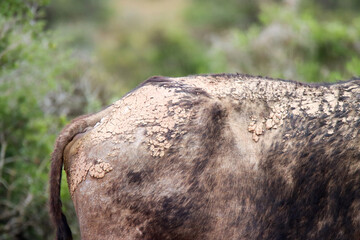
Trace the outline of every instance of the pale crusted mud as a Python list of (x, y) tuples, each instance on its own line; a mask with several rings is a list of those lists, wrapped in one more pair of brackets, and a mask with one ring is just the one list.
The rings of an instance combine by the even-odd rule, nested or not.
[[(207, 93), (210, 97), (222, 101), (229, 101), (234, 105), (238, 105), (244, 102), (263, 102), (270, 111), (264, 112), (259, 112), (255, 105), (253, 115), (249, 116), (247, 129), (253, 141), (257, 143), (264, 134), (283, 125), (284, 119), (290, 116), (304, 116), (315, 117), (321, 115), (328, 116), (343, 108), (346, 99), (360, 93), (359, 87), (349, 86), (346, 91), (340, 91), (336, 85), (322, 86), (313, 86), (292, 82), (272, 80), (254, 77), (242, 76), (230, 80), (220, 76), (193, 76), (195, 77), (174, 78), (175, 87), (169, 88), (165, 86), (151, 85), (145, 85), (113, 104), (111, 114), (101, 119), (87, 137), (96, 144), (104, 141), (115, 136), (118, 142), (124, 141), (131, 143), (135, 141), (136, 130), (142, 126), (145, 130), (144, 134), (146, 147), (153, 157), (163, 157), (167, 149), (172, 146), (171, 140), (185, 134), (186, 130), (180, 127), (188, 122), (194, 114), (182, 104), (188, 93), (184, 92), (180, 86), (176, 87), (176, 81), (184, 86), (201, 89)], [(78, 151), (78, 159), (70, 168), (70, 189), (73, 194), (78, 184), (84, 180), (89, 171), (91, 177), (101, 178), (113, 169), (109, 163), (99, 161), (95, 164), (88, 161), (84, 151)], [(347, 115), (342, 118), (343, 123), (358, 121), (359, 115)], [(334, 127), (336, 123), (329, 119), (327, 124)], [(328, 134), (333, 134), (333, 129), (329, 128)], [(342, 101), (340, 94), (344, 95)]]
[[(86, 138), (90, 139), (95, 144), (103, 142), (110, 138), (117, 136), (116, 141), (134, 143), (136, 136), (136, 130), (141, 127), (145, 129), (145, 144), (153, 157), (160, 157), (164, 156), (166, 150), (171, 147), (171, 140), (186, 133), (183, 129), (180, 129), (182, 125), (188, 122), (193, 114), (183, 105), (187, 103), (181, 99), (186, 96), (186, 93), (176, 92), (181, 90), (180, 88), (166, 89), (155, 86), (144, 86), (126, 97), (114, 103), (112, 107), (113, 109), (110, 115), (103, 118), (89, 133)], [(82, 146), (76, 146), (77, 161), (71, 164), (69, 171), (69, 183), (72, 194), (79, 184), (84, 180), (89, 172), (91, 177), (102, 178), (108, 172), (112, 170), (111, 164), (104, 162), (99, 162), (94, 164), (88, 159), (87, 154)], [(109, 153), (109, 156), (120, 150), (115, 146)]]
[[(135, 137), (134, 133), (138, 127), (144, 127), (148, 148), (152, 156), (157, 157), (162, 157), (164, 153), (171, 145), (169, 140), (186, 132), (179, 131), (179, 126), (189, 121), (191, 114), (187, 109), (181, 106), (181, 98), (187, 94), (183, 93), (176, 93), (177, 89), (166, 89), (156, 86), (144, 86), (131, 94), (115, 103), (113, 113), (99, 125), (97, 129), (94, 133), (97, 136), (94, 141), (102, 141), (106, 138), (115, 135), (119, 135), (119, 141), (122, 140), (130, 142), (134, 141)], [(113, 126), (113, 122), (119, 123)]]
[(90, 161), (82, 147), (76, 146), (76, 152), (75, 156), (77, 156), (77, 160), (70, 163), (65, 158), (65, 169), (67, 173), (67, 177), (70, 191), (71, 194), (73, 194), (79, 184), (86, 179), (87, 174), (89, 173), (91, 177), (99, 179), (104, 177), (106, 173), (110, 172), (113, 168), (110, 164), (99, 159), (95, 161)]
[[(283, 124), (285, 118), (291, 115), (296, 116), (305, 116), (316, 117), (320, 115), (330, 116), (337, 110), (342, 111), (348, 99), (358, 95), (360, 91), (359, 87), (350, 83), (344, 84), (342, 89), (338, 89), (338, 85), (316, 86), (309, 85), (293, 82), (269, 79), (265, 80), (259, 77), (243, 76), (226, 80), (223, 76), (214, 77), (210, 76), (197, 76), (193, 78), (189, 77), (176, 79), (195, 87), (199, 87), (206, 90), (212, 96), (221, 99), (229, 98), (233, 101), (238, 102), (245, 101), (249, 102), (262, 100), (271, 110), (268, 114), (259, 116), (251, 116), (248, 127), (248, 131), (252, 134), (252, 138), (255, 142), (259, 142), (259, 137), (269, 130), (277, 128)], [(357, 121), (360, 116), (344, 116), (343, 122)]]

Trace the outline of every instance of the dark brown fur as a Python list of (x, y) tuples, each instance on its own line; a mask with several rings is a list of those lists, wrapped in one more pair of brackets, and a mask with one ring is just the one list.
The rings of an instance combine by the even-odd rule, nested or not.
[[(297, 116), (291, 108), (282, 125), (263, 134), (256, 144), (245, 126), (255, 114), (262, 118), (268, 116), (271, 111), (269, 99), (258, 98), (233, 100), (230, 96), (216, 98), (205, 88), (190, 86), (176, 79), (156, 77), (148, 80), (137, 89), (146, 86), (155, 86), (162, 89), (174, 89), (186, 95), (174, 104), (194, 113), (188, 121), (177, 127), (183, 134), (173, 135), (173, 130), (169, 131), (165, 138), (173, 143), (163, 157), (152, 157), (144, 146), (136, 148), (132, 143), (124, 143), (117, 148), (126, 149), (114, 158), (106, 157), (107, 149), (118, 141), (119, 135), (96, 146), (91, 145), (90, 140), (84, 141), (89, 159), (93, 156), (104, 158), (113, 163), (114, 170), (102, 179), (87, 178), (88, 183), (101, 198), (111, 200), (100, 204), (92, 202), (86, 192), (79, 188), (73, 196), (81, 224), (82, 237), (86, 239), (100, 237), (125, 238), (131, 234), (132, 239), (326, 239), (360, 239), (360, 120), (356, 118), (360, 113), (360, 96), (352, 94), (350, 98), (345, 93), (360, 85), (360, 80), (354, 80), (345, 84), (329, 85), (339, 88), (338, 104), (331, 114), (325, 110), (328, 103), (326, 99), (322, 100), (316, 116), (308, 113), (304, 107)], [(56, 143), (52, 159), (50, 187), (50, 208), (57, 231), (57, 239), (71, 239), (71, 233), (61, 212), (61, 202), (59, 196), (64, 147), (79, 133), (87, 127), (92, 126), (111, 110), (106, 110), (97, 114), (76, 119), (62, 131)], [(250, 75), (202, 75), (214, 81), (231, 81), (235, 78), (251, 78)], [(304, 92), (304, 99), (312, 94), (311, 90), (322, 86), (283, 81), (309, 90)], [(247, 153), (255, 151), (256, 166), (249, 163)], [(269, 84), (284, 80), (261, 79)], [(286, 97), (293, 98), (294, 92), (286, 92)], [(77, 160), (76, 155), (69, 157), (71, 162)], [(350, 116), (357, 120), (344, 122)], [(144, 124), (138, 127), (146, 133)], [(143, 165), (133, 164), (141, 160)], [(168, 181), (173, 181), (167, 189)]]
[(62, 130), (61, 134), (57, 138), (51, 158), (50, 184), (50, 189), (49, 208), (53, 223), (57, 228), (56, 233), (56, 239), (61, 240), (72, 240), (72, 235), (65, 216), (62, 212), (61, 207), (62, 205), (60, 197), (60, 187), (62, 171), (63, 159), (63, 153), (66, 146), (74, 137), (76, 135), (83, 132), (87, 128), (94, 125), (98, 121), (101, 119), (103, 112), (98, 114), (93, 114), (81, 116), (75, 119), (68, 125)]

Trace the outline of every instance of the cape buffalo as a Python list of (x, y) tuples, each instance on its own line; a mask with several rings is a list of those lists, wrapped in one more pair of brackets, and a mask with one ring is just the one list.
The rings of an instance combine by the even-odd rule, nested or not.
[(360, 239), (360, 78), (333, 84), (308, 84), (290, 81), (235, 74), (217, 74), (175, 78), (153, 77), (101, 112), (77, 118), (64, 128), (57, 139), (52, 157), (50, 180), (50, 211), (57, 230), (57, 239), (71, 239), (71, 233), (61, 209), (60, 184), (62, 164), (67, 174), (67, 180), (79, 223), (82, 239), (315, 239)]

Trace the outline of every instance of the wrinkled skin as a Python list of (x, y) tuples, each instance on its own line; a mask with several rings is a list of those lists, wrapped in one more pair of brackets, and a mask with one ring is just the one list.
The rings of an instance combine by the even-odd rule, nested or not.
[(65, 128), (59, 136), (53, 153), (50, 186), (50, 208), (57, 231), (57, 239), (70, 239), (71, 234), (61, 210), (59, 194), (62, 163), (66, 171), (70, 190), (79, 222), (82, 239), (356, 239), (360, 238), (360, 79), (331, 85), (309, 85), (295, 82), (240, 75), (221, 75), (192, 76), (180, 78), (153, 77), (115, 103), (99, 113), (76, 119)]

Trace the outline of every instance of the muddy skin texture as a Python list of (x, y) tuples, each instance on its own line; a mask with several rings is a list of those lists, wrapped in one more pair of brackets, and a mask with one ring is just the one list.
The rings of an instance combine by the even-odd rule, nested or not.
[(52, 158), (50, 185), (50, 208), (54, 223), (57, 228), (57, 239), (70, 239), (71, 232), (61, 211), (60, 188), (61, 169), (63, 164), (67, 174), (67, 179), (79, 222), (82, 239), (315, 239), (360, 239), (360, 79), (334, 84), (315, 85), (236, 74), (220, 74), (216, 75), (202, 75), (177, 78), (153, 77), (103, 111), (93, 115), (77, 118), (62, 131), (57, 140)]

